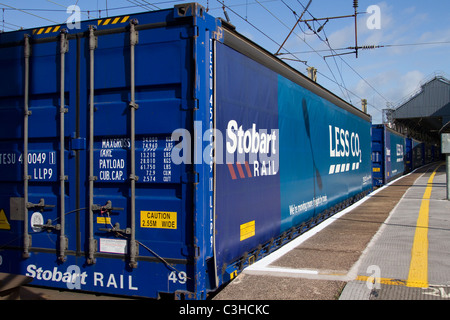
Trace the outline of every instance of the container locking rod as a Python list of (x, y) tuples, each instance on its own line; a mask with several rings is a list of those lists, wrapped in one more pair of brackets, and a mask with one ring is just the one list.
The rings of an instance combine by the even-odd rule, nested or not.
[(98, 45), (97, 38), (94, 34), (95, 26), (91, 25), (89, 27), (89, 42), (90, 62), (89, 69), (90, 67), (89, 75), (90, 79), (89, 108), (90, 117), (89, 118), (89, 235), (88, 244), (89, 242), (87, 264), (94, 264), (95, 260), (94, 256), (96, 249), (96, 241), (94, 238), (93, 221), (94, 181), (97, 179), (94, 175), (94, 52)]
[(132, 268), (137, 268), (136, 256), (137, 256), (138, 245), (135, 238), (135, 205), (136, 207), (135, 185), (137, 179), (135, 165), (136, 165), (135, 156), (135, 112), (137, 108), (135, 97), (135, 47), (138, 42), (138, 33), (134, 27), (139, 23), (136, 19), (130, 20), (130, 87), (130, 102), (129, 104), (130, 108), (131, 146), (130, 144), (131, 162), (130, 182), (131, 186), (131, 206), (130, 211), (131, 219), (131, 230), (129, 246), (130, 248), (130, 261), (129, 266)]
[[(29, 35), (25, 33), (24, 40), (24, 130), (24, 159), (28, 159), (28, 123), (31, 112), (28, 108), (29, 100), (29, 60), (31, 52), (29, 40)], [(23, 167), (24, 175), (23, 179), (24, 185), (24, 232), (23, 237), (24, 243), (23, 254), (23, 258), (29, 258), (29, 248), (31, 245), (31, 235), (29, 235), (28, 230), (28, 183), (30, 178), (31, 178), (28, 174), (28, 161), (23, 161)]]
[(65, 125), (64, 118), (65, 114), (68, 110), (65, 106), (65, 55), (68, 51), (67, 29), (62, 29), (60, 36), (60, 59), (61, 63), (60, 70), (60, 141), (60, 213), (60, 223), (61, 227), (60, 234), (59, 255), (58, 259), (63, 262), (66, 260), (65, 252), (68, 248), (68, 240), (65, 235), (65, 182), (67, 178), (65, 175)]

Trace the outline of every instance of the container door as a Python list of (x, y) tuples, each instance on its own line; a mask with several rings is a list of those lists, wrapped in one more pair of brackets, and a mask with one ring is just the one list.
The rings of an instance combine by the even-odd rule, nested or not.
[[(173, 292), (179, 290), (195, 291), (193, 287), (187, 288), (194, 276), (190, 258), (193, 254), (192, 241), (192, 193), (189, 175), (189, 165), (174, 163), (171, 156), (176, 144), (172, 139), (172, 134), (181, 128), (192, 131), (192, 111), (187, 98), (193, 93), (190, 82), (191, 68), (188, 57), (193, 54), (187, 26), (174, 26), (170, 28), (141, 28), (130, 19), (125, 32), (101, 33), (101, 27), (94, 33), (91, 28), (91, 39), (83, 39), (84, 50), (89, 58), (86, 62), (86, 70), (90, 70), (86, 82), (86, 107), (89, 111), (83, 121), (87, 124), (85, 134), (87, 141), (85, 182), (86, 206), (91, 209), (86, 211), (86, 229), (84, 237), (88, 272), (93, 272), (104, 281), (93, 282), (93, 289), (117, 293), (157, 296), (159, 292)], [(107, 285), (108, 277), (113, 277), (117, 285)], [(120, 278), (124, 279), (121, 287)]]
[(172, 162), (172, 149), (179, 148), (171, 138), (175, 131), (193, 132), (193, 110), (196, 106), (193, 100), (193, 29), (182, 20), (165, 27), (166, 20), (173, 19), (171, 10), (156, 14), (138, 14), (141, 25), (127, 16), (107, 21), (99, 20), (82, 23), (81, 28), (67, 34), (55, 27), (34, 32), (29, 30), (6, 35), (0, 39), (0, 68), (7, 77), (0, 78), (0, 242), (3, 250), (0, 254), (0, 272), (17, 273), (34, 277), (33, 284), (116, 294), (157, 297), (160, 292), (195, 292), (193, 229), (193, 189), (192, 164)]
[(373, 186), (384, 185), (385, 159), (384, 142), (384, 130), (377, 126), (372, 126), (372, 139), (371, 143), (372, 155), (372, 170)]
[(0, 182), (1, 186), (0, 207), (5, 223), (1, 236), (2, 242), (13, 248), (20, 248), (24, 257), (29, 257), (31, 252), (47, 252), (56, 253), (59, 261), (65, 261), (67, 253), (76, 251), (76, 224), (73, 216), (66, 216), (69, 210), (75, 207), (75, 162), (75, 154), (70, 150), (71, 140), (75, 133), (75, 94), (74, 87), (76, 59), (74, 40), (68, 41), (66, 33), (60, 33), (57, 41), (34, 43), (27, 37), (16, 47), (6, 46), (1, 49), (0, 60), (2, 73), (7, 75), (0, 80), (0, 112), (1, 116), (0, 139)]

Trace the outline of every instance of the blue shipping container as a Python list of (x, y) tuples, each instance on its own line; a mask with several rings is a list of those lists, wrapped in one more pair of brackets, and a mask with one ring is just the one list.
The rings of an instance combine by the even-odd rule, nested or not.
[(288, 238), (371, 190), (370, 117), (337, 97), (239, 34), (219, 19), (214, 19), (198, 4), (186, 4), (167, 10), (82, 22), (80, 29), (67, 30), (65, 25), (0, 34), (0, 65), (4, 75), (0, 80), (0, 272), (28, 275), (38, 285), (113, 294), (154, 297), (169, 293), (178, 298), (205, 299), (209, 293), (231, 279), (246, 265), (275, 249)]
[(405, 162), (406, 140), (404, 136), (396, 132), (382, 124), (378, 125), (372, 125), (372, 169), (373, 185), (378, 186), (386, 184), (404, 173), (406, 169)]
[(405, 155), (405, 166), (407, 171), (411, 171), (423, 165), (424, 158), (423, 157), (423, 143), (419, 141), (412, 138), (407, 137), (405, 141), (405, 146), (406, 150)]

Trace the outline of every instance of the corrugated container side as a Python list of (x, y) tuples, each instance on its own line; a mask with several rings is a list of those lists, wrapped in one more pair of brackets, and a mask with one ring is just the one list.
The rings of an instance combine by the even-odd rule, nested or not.
[(371, 178), (370, 117), (339, 99), (308, 79), (230, 29), (224, 29), (224, 43), (216, 43), (216, 128), (225, 134), (222, 157), (225, 163), (216, 165), (216, 257), (218, 274), (224, 273), (232, 278), (243, 268), (310, 226), (372, 188)]
[(386, 170), (386, 183), (404, 174), (405, 170), (405, 137), (401, 134), (386, 128), (386, 157), (387, 155), (386, 163), (387, 161)]

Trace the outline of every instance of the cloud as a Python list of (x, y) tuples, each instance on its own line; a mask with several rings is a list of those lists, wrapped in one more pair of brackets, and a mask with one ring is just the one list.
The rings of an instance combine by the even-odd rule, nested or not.
[[(386, 99), (395, 106), (396, 106), (399, 101), (412, 94), (419, 86), (425, 76), (421, 71), (417, 70), (409, 71), (403, 74), (396, 70), (391, 69), (366, 78), (366, 81), (362, 80), (359, 80), (353, 88), (349, 89), (362, 98), (368, 99), (369, 103), (376, 106), (375, 107), (379, 110), (371, 109), (378, 113), (382, 109), (386, 108)], [(374, 87), (383, 97), (377, 94), (371, 87)], [(370, 86), (365, 82), (367, 81), (371, 86)]]
[[(391, 90), (391, 81), (399, 76), (398, 71), (390, 69), (386, 71), (379, 73), (367, 78), (364, 80), (362, 79), (358, 81), (353, 91), (362, 98), (374, 96), (376, 93), (372, 87), (376, 88), (378, 92), (384, 96), (389, 100), (389, 96), (387, 98), (385, 92), (388, 92), (389, 95)], [(384, 101), (384, 100), (378, 95), (376, 96)]]
[(421, 82), (425, 77), (425, 75), (421, 72), (417, 70), (413, 70), (408, 72), (404, 75), (400, 77), (399, 89), (399, 93), (400, 91), (403, 98), (404, 97), (411, 95), (415, 90), (417, 90)]

